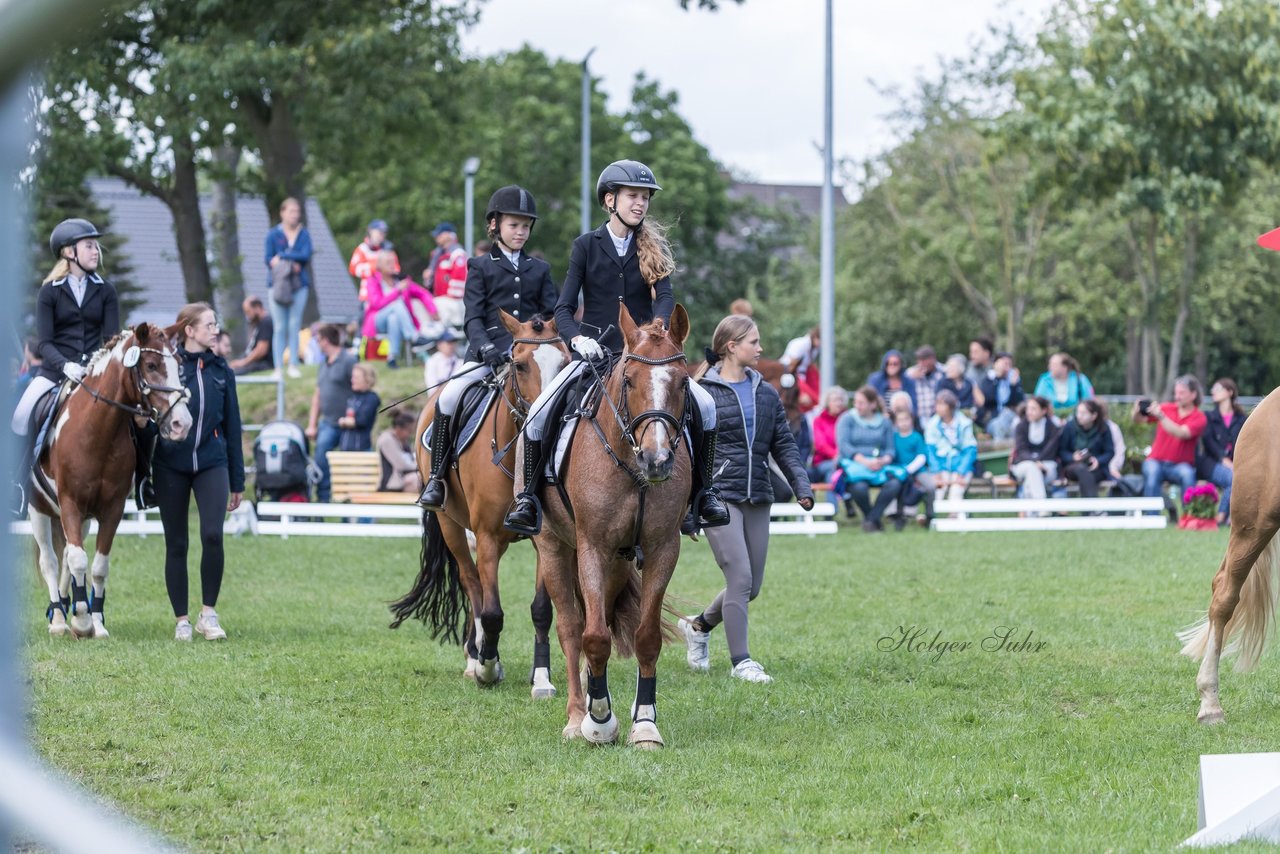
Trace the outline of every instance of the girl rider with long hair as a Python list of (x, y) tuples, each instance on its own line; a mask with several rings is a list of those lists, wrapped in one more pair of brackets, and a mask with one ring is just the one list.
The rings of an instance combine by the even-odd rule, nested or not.
[[(670, 277), (676, 267), (663, 225), (646, 218), (653, 194), (661, 189), (646, 164), (625, 159), (607, 165), (597, 180), (596, 199), (609, 215), (608, 221), (596, 230), (580, 235), (573, 243), (568, 273), (555, 307), (557, 329), (579, 358), (560, 373), (532, 406), (524, 429), (523, 486), (504, 522), (508, 529), (531, 536), (541, 529), (541, 509), (538, 497), (545, 465), (544, 438), (548, 413), (559, 408), (552, 405), (584, 369), (584, 360), (601, 360), (607, 351), (617, 356), (625, 346), (617, 325), (619, 298), (639, 325), (658, 317), (667, 325), (675, 306)], [(712, 482), (716, 435), (716, 405), (710, 394), (695, 383), (688, 384), (697, 415), (693, 420), (695, 489), (693, 520), (704, 528), (728, 524), (729, 513)], [(581, 322), (574, 318), (582, 299)]]
[(50, 234), (49, 247), (57, 262), (41, 284), (36, 303), (37, 351), (43, 361), (21, 398), (11, 420), (11, 430), (20, 437), (25, 437), (23, 457), (15, 472), (13, 510), (18, 517), (26, 514), (26, 488), (33, 457), (32, 438), (27, 435), (32, 412), (39, 399), (65, 379), (79, 381), (85, 376), (85, 360), (120, 330), (120, 316), (116, 290), (97, 273), (103, 255), (97, 239), (103, 234), (86, 219), (72, 218), (59, 223)]

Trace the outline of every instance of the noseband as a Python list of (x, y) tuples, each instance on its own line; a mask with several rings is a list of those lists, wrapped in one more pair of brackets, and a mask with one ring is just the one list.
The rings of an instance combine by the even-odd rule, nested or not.
[[(627, 353), (622, 356), (623, 365), (622, 380), (619, 398), (619, 405), (613, 409), (624, 438), (630, 443), (633, 454), (638, 457), (641, 452), (641, 442), (645, 431), (653, 422), (661, 422), (667, 424), (673, 432), (672, 453), (678, 448), (689, 418), (688, 406), (684, 407), (682, 417), (678, 419), (671, 413), (665, 410), (653, 409), (642, 411), (633, 417), (628, 413), (627, 392), (631, 384), (625, 370), (626, 361), (634, 361), (651, 366), (660, 366), (687, 360), (684, 352), (679, 352), (671, 356), (655, 359)], [(687, 391), (689, 379), (686, 375), (681, 390)], [(635, 430), (644, 424), (638, 435)]]

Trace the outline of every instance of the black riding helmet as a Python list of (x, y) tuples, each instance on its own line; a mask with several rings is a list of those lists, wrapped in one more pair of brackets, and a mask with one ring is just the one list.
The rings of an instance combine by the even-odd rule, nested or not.
[(608, 165), (599, 176), (596, 189), (597, 202), (603, 207), (605, 193), (616, 193), (619, 187), (625, 186), (650, 189), (654, 194), (661, 189), (649, 168), (643, 163), (632, 160), (619, 160)]
[(536, 201), (531, 193), (518, 185), (507, 185), (495, 191), (489, 200), (485, 217), (486, 221), (494, 219), (498, 214), (508, 214), (528, 217), (536, 222), (537, 218)]
[(76, 244), (80, 240), (88, 238), (97, 238), (103, 235), (94, 225), (87, 220), (79, 218), (72, 218), (60, 222), (53, 230), (49, 239), (50, 252), (56, 257), (60, 257), (60, 252), (62, 248)]

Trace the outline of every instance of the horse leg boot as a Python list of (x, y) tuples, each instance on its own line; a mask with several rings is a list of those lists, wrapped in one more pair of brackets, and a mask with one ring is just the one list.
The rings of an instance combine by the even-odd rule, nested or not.
[(437, 403), (436, 413), (433, 422), (430, 451), (431, 463), (429, 477), (418, 500), (418, 504), (429, 510), (438, 511), (442, 509), (447, 497), (444, 472), (446, 471), (450, 456), (449, 451), (452, 439), (451, 430), (452, 416), (441, 412)]
[(109, 634), (105, 627), (104, 617), (105, 595), (105, 586), (109, 570), (109, 556), (100, 552), (96, 552), (91, 568), (92, 587), (90, 593), (90, 607), (93, 624), (93, 638), (98, 639), (108, 638)]
[(539, 583), (530, 609), (531, 617), (535, 630), (533, 664), (530, 676), (531, 693), (532, 699), (549, 699), (556, 697), (557, 691), (550, 678), (550, 654), (549, 633), (553, 616), (553, 610), (550, 597), (544, 585)]
[(540, 532), (542, 521), (542, 510), (538, 495), (543, 477), (543, 441), (526, 437), (524, 441), (523, 473), (524, 483), (522, 491), (515, 496), (514, 506), (504, 519), (504, 527), (508, 530), (529, 536), (535, 536)]

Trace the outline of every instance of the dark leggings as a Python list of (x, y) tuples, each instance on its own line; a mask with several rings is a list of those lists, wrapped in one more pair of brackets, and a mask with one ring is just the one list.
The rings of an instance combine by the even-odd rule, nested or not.
[(1068, 479), (1078, 481), (1081, 497), (1097, 497), (1099, 492), (1097, 484), (1100, 479), (1099, 475), (1105, 475), (1107, 471), (1100, 466), (1097, 470), (1090, 470), (1086, 464), (1076, 462), (1068, 465), (1064, 470), (1064, 474)]
[(224, 571), (223, 527), (229, 496), (229, 475), (226, 466), (208, 469), (197, 474), (182, 473), (156, 465), (153, 479), (166, 543), (165, 582), (175, 617), (189, 613), (188, 594), (187, 556), (189, 543), (188, 520), (190, 496), (194, 492), (200, 521), (202, 603), (211, 608), (216, 605)]
[(888, 506), (901, 492), (902, 482), (890, 476), (881, 487), (874, 507), (870, 501), (870, 493), (871, 485), (865, 481), (856, 481), (849, 484), (847, 488), (851, 499), (857, 506), (867, 521), (879, 521)]

